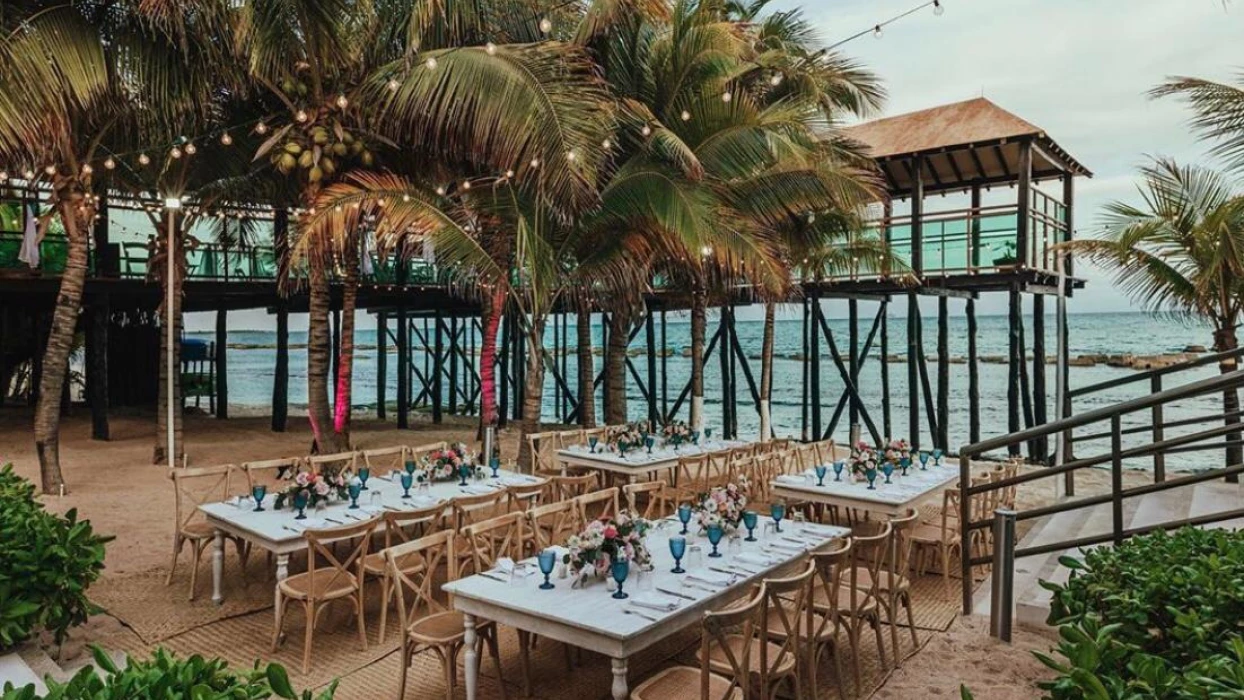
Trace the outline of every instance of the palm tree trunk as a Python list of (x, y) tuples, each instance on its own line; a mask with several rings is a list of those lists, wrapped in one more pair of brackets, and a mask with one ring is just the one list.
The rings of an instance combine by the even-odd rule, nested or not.
[(348, 449), (350, 445), (350, 431), (352, 415), (352, 377), (354, 346), (355, 314), (359, 281), (359, 258), (357, 248), (352, 245), (347, 245), (344, 257), (344, 277), (343, 284), (341, 334), (337, 364), (338, 369), (337, 383), (333, 407), (334, 411), (334, 439), (339, 446)]
[[(59, 460), (59, 433), (62, 397), (68, 374), (68, 364), (82, 299), (87, 267), (87, 241), (85, 227), (89, 217), (75, 218), (77, 209), (83, 197), (60, 198), (59, 211), (66, 232), (67, 246), (66, 266), (62, 275), (44, 355), (34, 421), (34, 438), (40, 469), (42, 492), (48, 494), (57, 493), (65, 486)], [(85, 210), (93, 217), (94, 207), (88, 204)]]
[(772, 435), (770, 403), (772, 391), (772, 381), (774, 357), (776, 303), (767, 300), (764, 307), (765, 311), (762, 347), (762, 355), (760, 397), (760, 441), (769, 441)]
[(533, 463), (533, 456), (530, 452), (526, 436), (540, 431), (540, 422), (543, 399), (544, 371), (543, 354), (543, 341), (546, 320), (533, 315), (527, 340), (528, 344), (527, 366), (525, 379), (518, 464), (523, 471), (530, 471)]
[(617, 425), (626, 423), (628, 419), (627, 402), (626, 361), (631, 325), (630, 313), (618, 309), (609, 317), (610, 328), (606, 352), (605, 369), (606, 373), (605, 380), (608, 389), (605, 410), (605, 420), (607, 425)]
[[(1224, 390), (1223, 397), (1224, 425), (1240, 424), (1240, 419), (1236, 414), (1239, 410), (1239, 397), (1235, 388)], [(1215, 352), (1224, 352), (1237, 349), (1238, 341), (1233, 325), (1215, 330), (1214, 335)], [(1225, 451), (1225, 466), (1232, 466), (1244, 463), (1244, 450), (1237, 444), (1229, 444)], [(1220, 374), (1226, 374), (1238, 370), (1237, 358), (1230, 357), (1219, 361)], [(1238, 443), (1241, 438), (1241, 432), (1231, 432), (1225, 438), (1228, 443)], [(1237, 482), (1239, 477), (1234, 475), (1227, 478), (1231, 482)]]
[(498, 331), (504, 308), (506, 295), (505, 289), (499, 285), (495, 285), (486, 292), (482, 300), (481, 318), (482, 326), (482, 341), (480, 355), (480, 393), (481, 413), (479, 438), (482, 439), (485, 427), (497, 425), (499, 419), (497, 401), (496, 364)]
[(576, 323), (579, 407), (579, 423), (585, 428), (593, 428), (596, 424), (595, 393), (594, 388), (595, 371), (591, 332), (591, 306), (589, 301), (581, 299), (578, 306)]
[[(172, 251), (168, 250), (169, 224), (166, 220), (157, 228), (161, 241), (164, 245), (164, 253), (156, 271), (161, 282), (162, 298), (160, 309), (161, 324), (157, 421), (153, 453), (153, 464), (169, 464), (173, 466), (182, 463), (184, 454), (183, 431), (182, 390), (180, 378), (181, 360), (180, 356), (183, 321), (183, 285), (185, 265), (184, 256), (185, 247), (180, 224), (173, 222)], [(172, 364), (175, 375), (173, 379), (173, 455), (168, 455), (168, 376), (168, 326), (172, 323)], [(169, 254), (174, 258), (174, 277), (169, 281), (167, 271)], [(168, 284), (173, 284), (171, 309), (167, 308)]]
[(323, 261), (316, 254), (309, 257), (309, 307), (307, 352), (308, 372), (308, 414), (313, 434), (313, 449), (323, 453), (337, 452), (336, 436), (332, 429), (332, 416), (329, 405), (329, 375), (330, 345), (329, 332), (330, 290)]
[(706, 326), (706, 298), (703, 292), (695, 291), (692, 295), (691, 320), (691, 397), (690, 424), (693, 430), (703, 429), (704, 387), (704, 350)]

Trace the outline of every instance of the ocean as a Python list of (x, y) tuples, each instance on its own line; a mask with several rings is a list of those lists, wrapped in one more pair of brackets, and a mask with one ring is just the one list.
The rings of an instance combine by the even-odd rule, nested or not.
[[(1209, 327), (1198, 324), (1182, 324), (1140, 313), (1069, 314), (1069, 348), (1071, 356), (1126, 353), (1144, 355), (1182, 352), (1188, 345), (1210, 345)], [(228, 333), (229, 404), (251, 412), (270, 407), (275, 365), (275, 332), (237, 329)], [(978, 342), (982, 438), (1007, 433), (1007, 316), (978, 316)], [(802, 322), (794, 318), (777, 321), (772, 409), (774, 428), (778, 436), (802, 436)], [(883, 430), (882, 405), (889, 401), (894, 437), (908, 437), (906, 365), (901, 362), (889, 363), (890, 396), (881, 393), (879, 337), (861, 371), (860, 394), (878, 430)], [(967, 351), (967, 330), (964, 315), (952, 313), (949, 320), (950, 380), (950, 443), (956, 447), (968, 443), (967, 366), (961, 362)], [(356, 409), (374, 408), (376, 397), (376, 332), (374, 326), (357, 330), (353, 397)], [(685, 316), (668, 318), (666, 375), (671, 406), (689, 378), (690, 364), (684, 353), (689, 346), (689, 324)], [(306, 399), (305, 330), (291, 331), (289, 402), (295, 421)], [(1072, 411), (1077, 413), (1150, 393), (1146, 381), (1075, 400)], [(758, 383), (763, 322), (738, 320), (735, 330)], [(1100, 365), (1069, 368), (1069, 383), (1074, 388), (1134, 374), (1135, 370)], [(844, 386), (823, 344), (822, 395), (824, 420), (827, 424)], [(706, 364), (706, 421), (710, 426), (721, 423), (720, 370), (715, 354)], [(741, 437), (757, 436), (759, 419), (740, 369), (738, 373), (738, 424)], [(1208, 396), (1182, 402), (1166, 408), (1166, 421), (1208, 415), (1220, 410), (1220, 397)], [(1210, 467), (1222, 458), (1216, 451), (1169, 456), (1168, 470)], [(936, 386), (936, 321), (924, 316), (924, 345), (931, 385)], [(906, 319), (892, 315), (889, 321), (889, 354), (906, 354)], [(647, 418), (647, 405), (635, 384), (628, 376), (629, 414), (638, 421)], [(396, 395), (396, 349), (388, 343), (387, 398), (391, 405)], [(828, 320), (841, 352), (848, 352), (848, 322), (844, 319)], [(631, 349), (638, 374), (646, 380), (644, 333), (640, 333)], [(552, 377), (546, 377), (544, 421), (557, 420)], [(1216, 365), (1181, 373), (1169, 386), (1214, 375)], [(1055, 417), (1055, 366), (1047, 363), (1048, 417)], [(1046, 352), (1051, 356), (1057, 351), (1053, 313), (1047, 316)], [(1102, 440), (1077, 444), (1077, 457), (1109, 449)], [(872, 317), (861, 308), (860, 333), (862, 346), (871, 326)], [(1148, 412), (1125, 417), (1124, 427), (1148, 424)], [(416, 338), (412, 362), (422, 368), (425, 354)], [(569, 383), (576, 375), (576, 358), (572, 351), (567, 360)], [(834, 437), (844, 441), (849, 433), (845, 414)], [(1032, 347), (1032, 318), (1025, 318), (1026, 342)], [(1126, 438), (1125, 446), (1146, 443), (1144, 434)], [(186, 335), (211, 342), (215, 334), (203, 332)], [(922, 422), (922, 444), (931, 444), (927, 424)], [(594, 346), (601, 347), (601, 328), (595, 326)], [(1149, 460), (1133, 460), (1128, 467), (1145, 468)], [(546, 333), (546, 344), (552, 348), (552, 328)], [(715, 319), (709, 318), (709, 335), (715, 330)], [(570, 333), (573, 348), (574, 330), (571, 318)], [(603, 359), (597, 354), (597, 372)], [(1103, 425), (1085, 432), (1105, 430)], [(689, 401), (682, 408), (684, 419)]]

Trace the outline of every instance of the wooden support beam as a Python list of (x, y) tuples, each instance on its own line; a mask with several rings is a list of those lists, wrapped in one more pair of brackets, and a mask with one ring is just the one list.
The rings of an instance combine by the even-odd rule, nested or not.
[(377, 326), (376, 336), (377, 340), (377, 379), (376, 383), (377, 395), (377, 418), (382, 421), (386, 420), (387, 363), (388, 318), (386, 312), (381, 311), (376, 314)]
[(922, 318), (918, 315), (916, 319), (917, 342), (922, 351), (917, 356), (919, 374), (925, 411), (931, 439), (936, 448), (940, 434), (932, 389), (927, 366), (927, 360), (923, 350), (923, 333)]
[(960, 299), (979, 298), (979, 292), (969, 289), (961, 289), (942, 286), (922, 286), (916, 289), (916, 292), (922, 296), (958, 298)]
[(657, 364), (655, 332), (655, 322), (653, 310), (649, 307), (646, 311), (646, 316), (644, 325), (647, 350), (648, 418), (651, 425), (656, 426), (660, 421), (657, 399)]
[[(737, 334), (736, 324), (732, 323), (730, 330), (734, 357), (737, 362), (737, 367), (742, 370), (757, 414), (761, 411), (761, 398), (758, 386), (750, 367), (750, 363), (743, 350)], [(731, 310), (732, 321), (735, 320), (733, 310)], [(769, 436), (762, 436), (763, 440)]]
[(966, 301), (967, 333), (968, 396), (969, 414), (969, 443), (973, 444), (980, 441), (981, 437), (980, 422), (980, 407), (979, 374), (977, 340), (977, 324), (975, 308), (975, 300), (970, 299)]
[[(1064, 240), (1069, 241), (1074, 238), (1074, 177), (1072, 173), (1065, 173), (1062, 178), (1064, 213)], [(1063, 269), (1066, 276), (1070, 278), (1074, 276), (1074, 263), (1072, 254), (1068, 251), (1063, 258)]]
[[(884, 321), (884, 303), (874, 318), (873, 322), (856, 366), (856, 371), (854, 381), (858, 387), (859, 381), (858, 376), (867, 362), (871, 349), (880, 326)], [(843, 411), (848, 404), (849, 400), (849, 394), (844, 390), (839, 398), (827, 430), (827, 434), (833, 434)], [(888, 401), (883, 400), (883, 413), (888, 413)], [(888, 391), (883, 388), (882, 395), (888, 397)], [(890, 434), (887, 428), (884, 435), (889, 438)], [(885, 366), (883, 353), (882, 360), (883, 373)], [(888, 376), (885, 383), (888, 384)]]
[[(1018, 324), (1019, 344), (1020, 394), (1024, 425), (1025, 429), (1034, 427), (1034, 422), (1031, 388), (1029, 377), (1029, 372), (1026, 359), (1027, 351), (1022, 309)], [(1033, 461), (1038, 461), (1038, 453), (1037, 444), (1035, 440), (1028, 442), (1028, 458)], [(1022, 304), (1022, 294), (1020, 300)]]
[[(1045, 370), (1046, 359), (1044, 298), (1038, 295), (1033, 297), (1033, 350), (1034, 354), (1032, 383), (1034, 424), (1043, 426), (1047, 421), (1046, 375)], [(1041, 437), (1036, 441), (1038, 462), (1045, 463), (1049, 455), (1047, 438)]]
[(330, 390), (330, 394), (332, 401), (336, 400), (335, 390), (339, 383), (340, 365), (341, 341), (341, 309), (333, 309), (331, 313), (331, 340), (330, 351), (332, 386)]
[(911, 208), (911, 268), (917, 277), (923, 277), (924, 270), (923, 247), (923, 234), (924, 200), (925, 195), (922, 171), (922, 158), (916, 157), (915, 176), (913, 180)]
[[(108, 353), (111, 309), (109, 295), (102, 294), (97, 297), (92, 307), (86, 336), (87, 366), (87, 384), (92, 420), (92, 439), (106, 441), (110, 439), (110, 429), (108, 413), (110, 403), (109, 390), (109, 362)], [(7, 391), (7, 387), (0, 387), (0, 402)]]
[(221, 309), (216, 311), (215, 326), (214, 361), (216, 418), (223, 420), (228, 418), (228, 406), (229, 396), (227, 362), (227, 352), (228, 314), (227, 310)]
[[(689, 379), (675, 401), (674, 405), (666, 415), (665, 422), (670, 422), (678, 412), (682, 404), (686, 401), (690, 394), (691, 390), (691, 383)], [(721, 336), (720, 328), (710, 339), (706, 347), (703, 360), (706, 365), (711, 358)]]
[(276, 309), (276, 343), (275, 374), (273, 388), (271, 427), (273, 432), (285, 432), (287, 425), (288, 399), (289, 363), (288, 342), (289, 336), (288, 313), (283, 302)]
[(668, 415), (668, 377), (667, 362), (669, 351), (667, 341), (667, 326), (666, 311), (663, 307), (660, 312), (661, 350), (660, 360), (661, 408), (661, 415), (664, 416)]
[[(858, 302), (852, 298), (848, 303), (848, 324), (849, 346), (848, 365), (852, 384), (858, 387), (859, 381), (860, 360), (859, 335), (859, 325)], [(860, 415), (855, 402), (851, 402), (849, 410), (849, 423), (852, 427), (859, 424)]]
[(802, 390), (801, 395), (801, 437), (804, 442), (808, 442), (814, 439), (809, 432), (809, 406), (810, 400), (809, 379), (810, 375), (809, 334), (810, 300), (805, 296), (801, 301), (802, 358), (801, 367)]
[(1026, 140), (1019, 144), (1020, 151), (1019, 155), (1017, 189), (1018, 194), (1017, 211), (1016, 245), (1018, 262), (1020, 266), (1031, 266), (1035, 264), (1034, 254), (1030, 249), (1030, 219), (1032, 179), (1032, 141)]
[(398, 305), (396, 321), (397, 329), (396, 343), (397, 349), (397, 428), (406, 430), (409, 426), (409, 413), (411, 393), (410, 388), (410, 380), (412, 369), (410, 346), (410, 327), (405, 304)]
[(981, 246), (981, 217), (982, 196), (980, 184), (974, 184), (971, 189), (970, 207), (972, 211), (971, 215), (969, 235), (970, 257), (970, 264), (973, 269), (979, 268), (981, 264), (980, 250)]
[(888, 312), (888, 301), (882, 303), (878, 316), (880, 320), (880, 328), (881, 338), (879, 351), (881, 364), (880, 369), (881, 394), (882, 398), (883, 429), (887, 437), (894, 437), (890, 396), (889, 359)]
[(510, 376), (510, 351), (512, 344), (511, 315), (503, 308), (497, 311), (502, 314), (499, 326), (499, 340), (497, 381), (498, 387), (498, 418), (499, 426), (504, 427), (508, 422), (510, 413), (508, 407)]
[[(1008, 317), (1008, 366), (1007, 399), (1008, 433), (1015, 433), (1021, 429), (1020, 414), (1020, 367), (1023, 363), (1020, 331), (1021, 317), (1021, 301), (1019, 287), (1013, 284), (1009, 292)], [(1020, 445), (1013, 444), (1007, 447), (1010, 457), (1020, 457)]]
[(443, 422), (443, 405), (442, 382), (444, 374), (444, 340), (442, 330), (443, 324), (440, 310), (435, 313), (432, 330), (434, 343), (433, 367), (431, 381), (432, 420), (435, 425)]
[[(851, 378), (849, 370), (844, 361), (826, 321), (822, 313), (818, 319), (820, 331), (825, 337), (834, 363), (850, 395), (850, 399), (855, 405), (875, 444), (880, 444), (882, 438), (867, 410), (859, 394), (857, 386)], [(832, 437), (827, 430), (825, 434), (820, 434), (819, 439), (828, 439)]]
[[(985, 168), (976, 148), (970, 148), (968, 151), (976, 169), (976, 174), (975, 179), (979, 181), (985, 179)], [(979, 183), (974, 186), (979, 188)]]
[(450, 315), (448, 322), (449, 347), (448, 362), (448, 377), (450, 390), (448, 394), (448, 410), (451, 415), (456, 415), (458, 411), (458, 397), (460, 393), (459, 385), (458, 350), (460, 336), (458, 319), (456, 315)]
[(948, 298), (942, 296), (938, 301), (938, 331), (937, 402), (937, 422), (938, 434), (934, 444), (948, 453), (950, 449), (948, 425), (949, 413), (949, 370), (950, 364), (949, 359)]
[(734, 436), (730, 431), (730, 427), (733, 423), (732, 408), (730, 399), (734, 394), (735, 389), (732, 382), (730, 362), (731, 358), (731, 337), (728, 330), (729, 316), (727, 307), (723, 306), (719, 314), (719, 334), (721, 338), (721, 351), (719, 355), (719, 364), (721, 375), (720, 389), (721, 387), (722, 422), (721, 429), (723, 438), (729, 439)]
[(811, 363), (809, 370), (811, 419), (813, 439), (817, 440), (821, 439), (823, 428), (821, 408), (820, 341), (821, 334), (819, 326), (823, 315), (819, 293), (815, 291), (810, 301), (811, 306), (810, 335), (811, 346), (809, 358)]
[(908, 428), (910, 440), (913, 451), (918, 450), (921, 444), (920, 435), (919, 410), (919, 392), (918, 359), (922, 353), (922, 349), (919, 344), (918, 320), (920, 312), (916, 293), (911, 291), (908, 295), (907, 322), (907, 363), (908, 407)]

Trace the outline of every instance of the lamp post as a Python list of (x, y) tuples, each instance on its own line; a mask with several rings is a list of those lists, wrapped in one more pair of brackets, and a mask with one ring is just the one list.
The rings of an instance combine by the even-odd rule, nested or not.
[(170, 468), (175, 467), (175, 440), (174, 417), (175, 402), (174, 323), (173, 318), (176, 266), (174, 256), (176, 238), (175, 223), (175, 215), (182, 205), (180, 197), (169, 197), (164, 200), (167, 218), (165, 323), (166, 341), (166, 418), (167, 460)]

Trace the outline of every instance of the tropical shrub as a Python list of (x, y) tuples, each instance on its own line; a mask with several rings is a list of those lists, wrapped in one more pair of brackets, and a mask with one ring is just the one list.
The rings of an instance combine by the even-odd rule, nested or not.
[[(6, 683), (0, 700), (257, 700), (275, 697), (299, 700), (313, 700), (312, 691), (294, 692), (284, 668), (276, 663), (261, 667), (258, 661), (252, 671), (232, 672), (222, 659), (207, 659), (197, 655), (181, 659), (163, 649), (157, 649), (150, 660), (131, 659), (124, 669), (118, 668), (109, 657), (98, 648), (94, 648), (94, 657), (100, 671), (88, 665), (64, 684), (49, 681), (47, 694), (38, 695), (33, 684), (17, 689)], [(332, 700), (337, 685), (336, 681), (314, 698), (318, 700)]]
[(105, 546), (112, 538), (95, 534), (89, 521), (79, 521), (75, 509), (62, 516), (47, 512), (34, 497), (34, 486), (14, 473), (10, 464), (0, 469), (0, 557), (0, 649), (8, 648), (44, 629), (53, 633), (57, 643), (62, 642), (70, 627), (83, 623), (94, 610), (86, 595), (87, 588), (97, 579), (104, 566)]
[(1059, 625), (1060, 641), (1056, 651), (1061, 659), (1038, 653), (1037, 658), (1060, 674), (1053, 680), (1039, 685), (1055, 700), (1087, 698), (1104, 699), (1244, 697), (1244, 533), (1186, 528), (1171, 534), (1161, 532), (1128, 540), (1119, 547), (1088, 550), (1081, 560), (1065, 556), (1061, 562), (1073, 571), (1066, 585), (1041, 582), (1053, 595), (1049, 623)]

